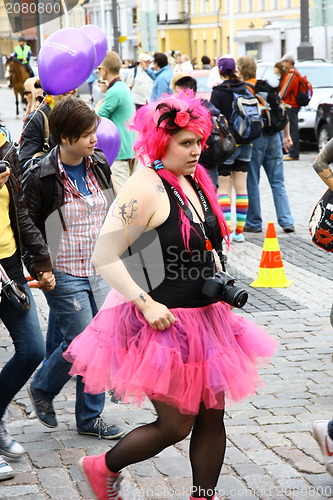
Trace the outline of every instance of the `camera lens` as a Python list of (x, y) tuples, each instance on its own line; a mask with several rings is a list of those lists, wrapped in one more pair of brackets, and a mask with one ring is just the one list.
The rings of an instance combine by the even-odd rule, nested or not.
[(234, 297), (234, 303), (235, 307), (240, 308), (244, 307), (248, 299), (248, 294), (245, 290), (239, 289), (236, 293)]
[(245, 305), (248, 299), (248, 294), (246, 291), (235, 286), (226, 286), (225, 289), (222, 300), (234, 307), (241, 308)]

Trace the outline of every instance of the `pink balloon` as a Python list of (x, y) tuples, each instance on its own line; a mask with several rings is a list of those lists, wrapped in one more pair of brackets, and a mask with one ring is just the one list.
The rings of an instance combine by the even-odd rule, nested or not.
[(85, 33), (79, 29), (75, 28), (65, 28), (56, 31), (46, 39), (38, 55), (38, 70), (41, 86), (48, 94), (57, 95), (62, 94), (70, 91), (78, 87), (86, 81), (92, 72), (95, 66), (96, 52), (94, 44), (91, 38)]
[(102, 62), (106, 54), (107, 50), (107, 41), (106, 36), (102, 30), (96, 25), (89, 24), (79, 28), (83, 31), (91, 38), (95, 46), (96, 53), (96, 57), (95, 66), (96, 67)]
[(101, 120), (97, 128), (96, 132), (97, 140), (96, 147), (100, 148), (103, 152), (108, 160), (110, 166), (112, 165), (118, 154), (120, 149), (121, 141), (119, 132), (117, 128), (112, 121), (107, 118), (101, 117)]

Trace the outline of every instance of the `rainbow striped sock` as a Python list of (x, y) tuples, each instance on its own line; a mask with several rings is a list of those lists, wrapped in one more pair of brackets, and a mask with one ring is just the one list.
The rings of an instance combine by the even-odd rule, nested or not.
[(247, 215), (248, 207), (248, 195), (246, 194), (242, 194), (240, 195), (236, 195), (236, 233), (238, 234), (243, 233), (245, 223)]
[(229, 231), (231, 228), (231, 200), (229, 195), (227, 194), (219, 194), (218, 197), (218, 202), (223, 212)]

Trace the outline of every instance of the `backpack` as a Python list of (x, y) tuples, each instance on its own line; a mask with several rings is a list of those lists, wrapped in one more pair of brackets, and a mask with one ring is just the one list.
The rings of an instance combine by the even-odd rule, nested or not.
[(301, 75), (297, 70), (297, 73), (296, 73), (299, 78), (299, 83), (298, 92), (296, 96), (295, 96), (297, 104), (300, 106), (307, 106), (310, 101), (313, 95), (313, 88), (311, 84), (305, 75)]
[(267, 135), (272, 135), (283, 130), (288, 122), (286, 107), (279, 97), (278, 91), (278, 87), (272, 87), (266, 80), (257, 80), (255, 85), (246, 81), (246, 85), (252, 89), (259, 101), (259, 106), (261, 110), (261, 114), (263, 121), (263, 130)]
[(207, 168), (215, 168), (219, 164), (224, 162), (228, 158), (229, 158), (236, 148), (236, 143), (233, 136), (229, 130), (228, 123), (224, 115), (220, 114), (219, 116), (212, 116), (213, 128), (211, 134), (208, 138), (200, 157), (199, 163)]
[(237, 144), (248, 144), (254, 139), (260, 136), (263, 128), (263, 123), (259, 106), (259, 102), (256, 96), (253, 95), (247, 87), (245, 93), (242, 94), (233, 92), (232, 112), (229, 122), (229, 126)]

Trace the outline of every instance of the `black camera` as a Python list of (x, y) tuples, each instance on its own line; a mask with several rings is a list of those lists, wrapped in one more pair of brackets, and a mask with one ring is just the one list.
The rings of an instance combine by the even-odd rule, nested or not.
[(238, 281), (226, 272), (220, 272), (216, 273), (214, 277), (206, 279), (202, 288), (202, 293), (207, 296), (221, 301), (225, 302), (234, 307), (241, 308), (245, 305), (248, 299), (248, 293), (243, 289), (234, 285)]

